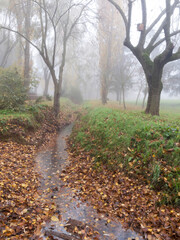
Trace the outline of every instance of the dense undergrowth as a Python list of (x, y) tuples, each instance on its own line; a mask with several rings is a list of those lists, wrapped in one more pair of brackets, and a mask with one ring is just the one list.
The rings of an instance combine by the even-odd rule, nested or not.
[(72, 143), (76, 149), (78, 144), (94, 158), (94, 167), (101, 171), (102, 164), (108, 165), (106, 166), (113, 171), (119, 169), (124, 170), (129, 175), (136, 177), (143, 176), (143, 181), (148, 184), (161, 196), (161, 201), (157, 204), (167, 204), (180, 205), (180, 136), (178, 120), (169, 120), (165, 118), (153, 117), (137, 112), (133, 112), (125, 113), (115, 109), (101, 108), (96, 108), (92, 110), (77, 123), (71, 138)]

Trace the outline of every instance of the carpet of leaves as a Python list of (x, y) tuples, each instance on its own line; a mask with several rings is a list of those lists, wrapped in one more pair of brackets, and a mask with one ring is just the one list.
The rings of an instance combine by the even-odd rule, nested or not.
[(151, 190), (149, 186), (144, 183), (143, 178), (134, 179), (127, 176), (125, 172), (118, 170), (114, 172), (111, 171), (101, 164), (97, 167), (94, 163), (94, 158), (91, 158), (84, 150), (77, 147), (77, 151), (74, 152), (74, 148), (72, 148), (70, 143), (70, 165), (67, 167), (65, 175), (62, 177), (69, 187), (75, 189), (77, 195), (84, 201), (90, 201), (98, 211), (104, 213), (110, 217), (121, 221), (122, 225), (126, 228), (130, 228), (138, 232), (147, 239), (152, 240), (159, 240), (180, 239), (180, 209), (169, 206), (156, 206), (156, 202), (160, 200), (160, 196), (155, 191)]
[[(38, 146), (43, 144), (44, 145), (50, 144), (55, 137), (59, 129), (71, 122), (76, 118), (76, 113), (74, 116), (73, 112), (68, 111), (60, 113), (60, 119), (57, 121), (53, 115), (51, 109), (46, 109), (46, 113), (40, 127), (37, 131), (29, 132), (26, 131), (20, 126), (21, 131), (19, 133), (19, 128), (18, 121), (16, 124), (9, 121), (9, 127), (17, 133), (15, 139), (13, 135), (11, 140), (8, 136), (9, 142), (0, 141), (0, 239), (21, 239), (25, 240), (32, 239), (40, 239), (41, 229), (43, 222), (47, 221), (53, 215), (56, 208), (52, 202), (42, 198), (41, 193), (38, 188), (40, 187), (38, 169), (36, 169), (35, 157), (38, 150)], [(25, 140), (23, 144), (17, 143), (18, 139), (22, 140), (22, 135)]]
[(1, 141), (0, 150), (0, 217), (0, 239), (27, 239), (39, 229), (41, 223), (46, 220), (53, 212), (53, 208), (51, 208), (47, 202), (39, 196), (37, 190), (39, 185), (38, 174), (34, 169), (34, 158), (36, 150), (35, 146), (20, 145), (14, 142), (2, 143)]

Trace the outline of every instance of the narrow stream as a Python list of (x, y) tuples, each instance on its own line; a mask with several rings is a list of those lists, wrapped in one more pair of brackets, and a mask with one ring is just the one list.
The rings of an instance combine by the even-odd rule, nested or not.
[[(46, 193), (46, 197), (56, 203), (57, 209), (57, 216), (59, 220), (47, 222), (44, 229), (58, 232), (66, 235), (72, 237), (72, 239), (86, 239), (121, 240), (144, 239), (138, 235), (134, 232), (130, 230), (124, 230), (119, 222), (112, 221), (108, 222), (106, 217), (104, 215), (100, 214), (90, 205), (86, 203), (81, 202), (74, 194), (72, 189), (67, 188), (60, 178), (60, 175), (63, 171), (68, 163), (68, 154), (66, 150), (66, 145), (65, 138), (71, 134), (72, 129), (73, 125), (69, 125), (63, 129), (53, 144), (48, 148), (38, 153), (36, 160), (42, 176), (41, 183), (41, 189), (42, 193)], [(69, 219), (77, 220), (90, 225), (100, 233), (95, 237), (85, 238), (76, 236), (75, 238), (70, 233), (66, 231), (66, 226)], [(69, 239), (65, 238), (55, 237), (51, 239)], [(43, 236), (43, 239), (47, 239), (47, 237)]]

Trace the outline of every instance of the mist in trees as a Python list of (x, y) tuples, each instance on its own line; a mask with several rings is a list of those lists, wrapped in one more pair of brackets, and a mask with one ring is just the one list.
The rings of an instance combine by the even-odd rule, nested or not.
[[(170, 1), (166, 0), (154, 5), (153, 10), (148, 1), (142, 0), (129, 1), (101, 0), (16, 0), (4, 1), (0, 0), (0, 68), (5, 69), (16, 67), (24, 80), (24, 86), (27, 91), (27, 97), (42, 96), (47, 99), (52, 99), (55, 115), (58, 116), (60, 109), (60, 97), (67, 97), (76, 103), (80, 103), (84, 100), (96, 99), (105, 104), (111, 100), (115, 101), (126, 110), (128, 101), (133, 101), (135, 105), (141, 104), (141, 108), (145, 108), (145, 112), (154, 115), (159, 115), (161, 92), (164, 96), (177, 97), (180, 93), (180, 65), (179, 38), (180, 31), (178, 23), (179, 19), (179, 8), (180, 4), (178, 0)], [(35, 79), (39, 84), (33, 85)], [(142, 11), (137, 15), (137, 9)]]

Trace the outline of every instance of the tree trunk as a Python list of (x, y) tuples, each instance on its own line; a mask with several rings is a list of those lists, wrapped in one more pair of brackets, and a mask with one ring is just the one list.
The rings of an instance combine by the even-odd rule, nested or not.
[(124, 110), (126, 110), (125, 96), (125, 92), (124, 87), (123, 85), (122, 90), (123, 104)]
[(30, 44), (26, 41), (25, 45), (25, 49), (24, 58), (25, 56), (24, 63), (24, 80), (25, 78), (24, 86), (27, 88), (29, 88), (30, 84)]
[(121, 105), (122, 101), (122, 89), (120, 89), (119, 92), (119, 105)]
[(162, 80), (161, 82), (163, 68), (162, 68), (157, 64), (158, 65), (154, 65), (154, 70), (151, 76), (147, 77), (148, 87), (148, 97), (147, 106), (145, 112), (145, 113), (153, 115), (158, 115), (159, 117), (160, 101), (161, 92), (163, 88)]
[(44, 74), (44, 81), (45, 83), (43, 95), (45, 97), (47, 97), (48, 93), (50, 78), (50, 70), (49, 72), (48, 68), (43, 68)]
[(116, 99), (119, 103), (120, 99), (120, 94), (118, 90), (116, 92)]
[(45, 78), (45, 85), (43, 95), (45, 97), (47, 97), (48, 93), (49, 84), (50, 78), (48, 77), (49, 78)]
[(54, 97), (53, 106), (55, 115), (57, 118), (60, 110), (60, 92), (59, 87), (60, 89), (59, 85), (59, 81), (54, 87)]
[(107, 104), (107, 102), (108, 88), (106, 78), (105, 76), (102, 76), (101, 83), (101, 100), (103, 105)]
[(142, 86), (141, 86), (138, 92), (138, 94), (136, 100), (136, 104), (137, 106), (138, 102), (142, 89)]
[(148, 91), (148, 90), (147, 86), (144, 90), (144, 97), (143, 98), (142, 109), (144, 109), (145, 105), (145, 103)]
[[(27, 88), (31, 87), (30, 86), (30, 69), (31, 71), (30, 64), (30, 43), (27, 41), (25, 41), (24, 59), (24, 80), (25, 78), (24, 86)], [(25, 23), (25, 35), (27, 39), (30, 39), (30, 31), (31, 15), (31, 1), (27, 0), (26, 2), (27, 6), (26, 6)]]

